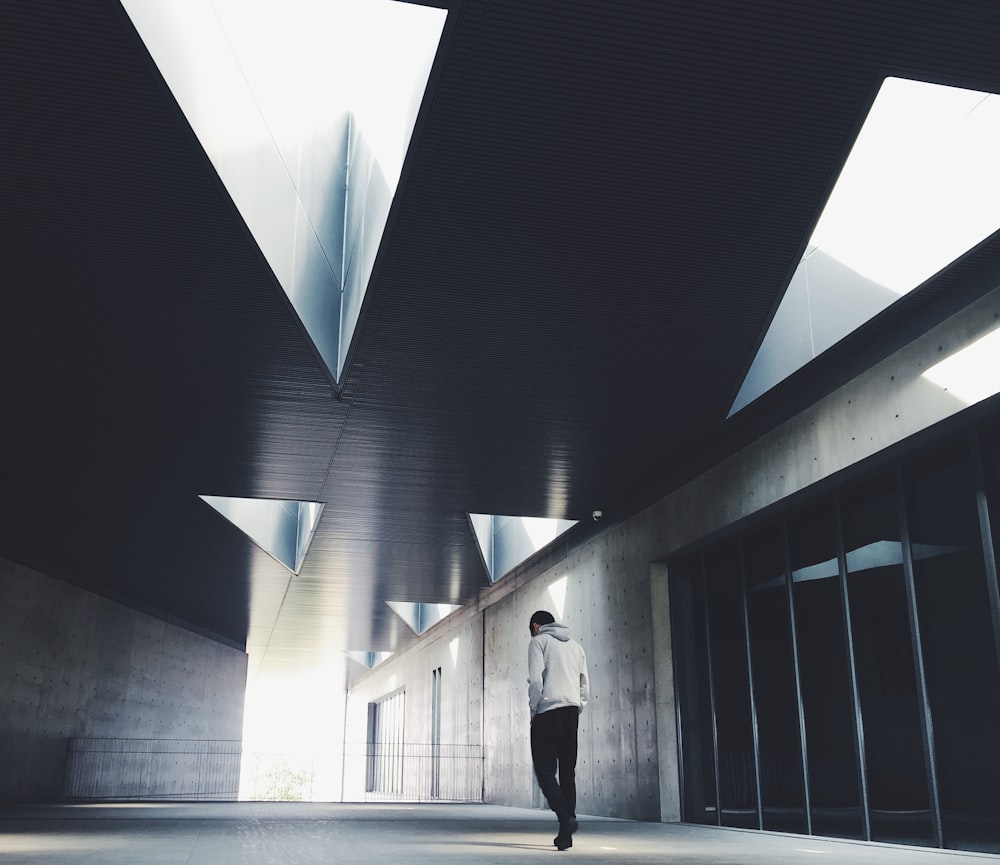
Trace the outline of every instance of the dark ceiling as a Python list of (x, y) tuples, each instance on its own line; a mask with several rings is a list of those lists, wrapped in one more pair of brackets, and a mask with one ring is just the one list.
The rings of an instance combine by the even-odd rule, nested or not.
[[(307, 342), (283, 294), (124, 12), (113, 0), (6, 0), (0, 7), (0, 74), (3, 288), (0, 327), (3, 379), (0, 554), (231, 641), (281, 667), (314, 651), (393, 650), (413, 637), (384, 601), (465, 602), (490, 583), (468, 525), (468, 512), (579, 518), (578, 537), (595, 530), (589, 514), (600, 507), (612, 522), (788, 410), (779, 393), (727, 425), (726, 412), (881, 79), (893, 73), (1000, 92), (1000, 4), (929, 0), (558, 2), (554, 0), (455, 0), (339, 394)], [(197, 497), (202, 494), (324, 501), (326, 509), (302, 574), (292, 577)], [(793, 393), (817, 394), (823, 380), (806, 372)]]

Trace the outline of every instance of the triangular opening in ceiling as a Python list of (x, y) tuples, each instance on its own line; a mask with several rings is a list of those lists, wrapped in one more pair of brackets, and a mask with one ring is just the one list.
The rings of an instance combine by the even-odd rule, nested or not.
[(323, 503), (269, 499), (258, 499), (203, 495), (198, 496), (248, 536), (257, 545), (287, 568), (297, 574), (301, 568), (324, 507)]
[(883, 82), (733, 404), (731, 416), (1000, 229), (1000, 98), (995, 94), (891, 77)]
[(448, 11), (396, 0), (284, 0), (280, 3), (243, 3), (212, 0), (123, 0), (123, 5), (333, 379), (339, 383)]
[(469, 513), (470, 522), (491, 581), (495, 581), (526, 560), (575, 525), (577, 521), (569, 520), (519, 516), (505, 516)]
[(425, 632), (461, 606), (455, 604), (387, 601), (388, 606), (419, 636)]
[(368, 669), (373, 669), (393, 655), (393, 652), (389, 652), (383, 651), (379, 652), (369, 651), (349, 651), (344, 653), (348, 658), (364, 666)]

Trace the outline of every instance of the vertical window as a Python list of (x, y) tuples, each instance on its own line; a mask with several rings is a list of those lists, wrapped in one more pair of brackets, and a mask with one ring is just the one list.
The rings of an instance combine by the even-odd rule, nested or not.
[(837, 837), (863, 838), (863, 819), (857, 756), (851, 680), (837, 554), (836, 525), (831, 501), (825, 501), (801, 511), (789, 520), (789, 542), (800, 676), (806, 733), (812, 827), (815, 834)]
[(1000, 736), (1000, 678), (976, 497), (976, 484), (972, 459), (968, 448), (954, 448), (925, 457), (908, 472), (906, 490), (916, 592), (929, 701), (934, 727), (934, 739), (945, 846), (1000, 853)]
[(691, 822), (1000, 853), (1000, 582), (997, 563), (1000, 534), (1000, 423), (993, 421), (979, 432), (936, 445), (890, 470), (874, 473), (845, 491), (798, 506), (779, 522), (772, 519), (715, 544), (702, 554), (671, 563), (671, 609), (681, 750), (682, 818)]
[(744, 600), (739, 545), (731, 544), (709, 553), (706, 558), (711, 661), (713, 669), (718, 749), (719, 795), (722, 825), (758, 829), (756, 762), (751, 712), (749, 672), (744, 614)]
[(389, 797), (397, 797), (403, 794), (403, 724), (405, 691), (400, 690), (369, 704), (369, 724), (366, 792)]
[(803, 833), (806, 827), (798, 705), (793, 657), (786, 577), (785, 545), (780, 526), (773, 525), (748, 537), (744, 544), (750, 645), (759, 743), (763, 828), (767, 830)]
[(441, 769), (441, 730), (442, 682), (442, 667), (437, 667), (432, 672), (431, 726), (430, 724), (431, 751), (430, 796), (434, 798), (439, 798), (441, 794), (441, 783), (440, 779)]
[(706, 626), (705, 590), (700, 557), (681, 562), (672, 568), (672, 588), (673, 632), (675, 636), (675, 660), (679, 699), (684, 782), (683, 797), (683, 819), (688, 822), (716, 825), (718, 820), (712, 692), (712, 679), (708, 661), (708, 642)]
[(843, 512), (844, 539), (848, 573), (849, 611), (852, 625), (868, 775), (872, 840), (929, 845), (933, 840), (929, 797), (907, 601), (897, 499), (891, 477), (884, 477), (845, 497)]

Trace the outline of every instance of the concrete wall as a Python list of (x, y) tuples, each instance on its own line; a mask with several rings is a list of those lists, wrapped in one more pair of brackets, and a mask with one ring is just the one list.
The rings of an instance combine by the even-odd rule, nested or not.
[(537, 577), (485, 607), (486, 625), (486, 800), (495, 803), (541, 807), (545, 804), (534, 782), (530, 759), (527, 690), (528, 621), (535, 610), (547, 609), (568, 627), (587, 652), (592, 698), (581, 717), (578, 774), (578, 812), (658, 821), (660, 812), (655, 710), (656, 678), (653, 663), (649, 570), (643, 542), (630, 525), (621, 525)]
[[(543, 804), (531, 771), (526, 676), (528, 621), (533, 610), (547, 608), (568, 625), (587, 652), (594, 697), (581, 719), (578, 811), (658, 821), (660, 814), (648, 560), (641, 540), (624, 525), (516, 591), (502, 585), (478, 607), (469, 606), (433, 628), (409, 651), (382, 664), (349, 691), (347, 713), (348, 751), (365, 742), (368, 703), (405, 686), (406, 691), (405, 742), (429, 742), (431, 670), (440, 665), (445, 672), (443, 743), (485, 744), (483, 790), (487, 802), (529, 807)], [(345, 760), (345, 799), (363, 796), (363, 762)], [(458, 646), (457, 661), (451, 657), (451, 646)]]
[[(534, 609), (549, 609), (572, 630), (589, 655), (593, 700), (582, 718), (578, 777), (580, 813), (663, 821), (679, 820), (678, 756), (666, 556), (862, 462), (969, 407), (970, 402), (954, 384), (938, 384), (926, 374), (935, 366), (1000, 326), (1000, 288), (982, 298), (844, 386), (652, 506), (608, 528), (581, 549), (562, 556), (556, 544), (530, 574), (507, 577), (483, 592), (476, 606), (484, 622), (483, 696), (484, 793), (487, 802), (517, 806), (543, 806), (531, 774), (526, 697), (527, 622)], [(423, 671), (414, 679), (413, 659), (426, 651), (422, 643), (387, 663), (348, 695), (349, 715), (360, 717), (364, 702), (378, 689), (405, 687), (414, 700), (428, 685)], [(1000, 391), (996, 360), (978, 364), (991, 372)], [(451, 705), (445, 711), (465, 712), (461, 705)], [(436, 628), (423, 641), (439, 640)]]
[[(955, 385), (945, 389), (926, 375), (936, 365), (996, 330), (1000, 324), (1000, 289), (996, 289), (913, 342), (653, 506), (637, 518), (648, 522), (653, 533), (650, 540), (655, 556), (662, 557), (873, 456), (969, 407), (970, 402)], [(1000, 377), (995, 372), (999, 362), (995, 359), (978, 364), (989, 375), (985, 382), (1000, 390)]]
[(58, 801), (62, 797), (69, 739), (76, 737), (143, 739), (240, 740), (246, 670), (246, 653), (0, 558), (0, 802)]
[[(345, 722), (345, 744), (343, 797), (345, 801), (362, 801), (365, 797), (365, 754), (368, 731), (368, 704), (405, 687), (404, 742), (427, 746), (431, 741), (432, 696), (432, 672), (441, 668), (441, 745), (448, 746), (475, 746), (477, 762), (483, 740), (483, 619), (477, 608), (472, 605), (454, 613), (433, 628), (408, 652), (377, 667), (348, 693)], [(476, 765), (475, 770), (477, 794), (481, 789), (481, 766)], [(457, 748), (452, 753), (468, 754), (468, 749)], [(427, 766), (414, 764), (414, 771), (423, 771)], [(455, 766), (454, 771), (464, 773), (467, 767)], [(465, 756), (445, 759), (465, 760)]]

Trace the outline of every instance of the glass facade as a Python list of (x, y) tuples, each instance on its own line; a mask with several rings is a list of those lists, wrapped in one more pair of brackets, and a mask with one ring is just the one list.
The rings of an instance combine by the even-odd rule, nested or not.
[(688, 822), (996, 853), (1000, 853), (1000, 688), (1000, 610), (995, 547), (1000, 509), (1000, 428), (987, 427), (950, 440), (844, 485), (670, 563), (681, 750), (682, 816)]
[(368, 737), (366, 761), (366, 793), (374, 793), (397, 797), (403, 794), (405, 690), (399, 690), (368, 704)]

